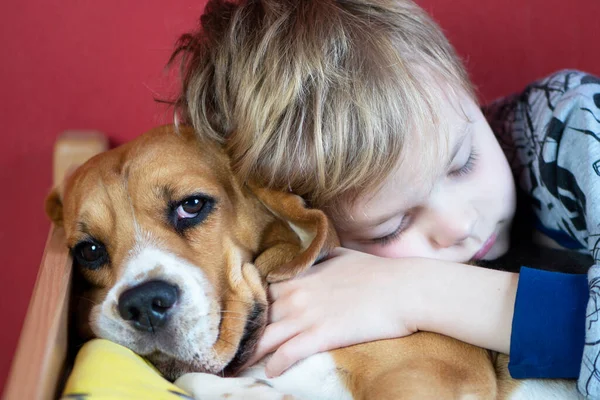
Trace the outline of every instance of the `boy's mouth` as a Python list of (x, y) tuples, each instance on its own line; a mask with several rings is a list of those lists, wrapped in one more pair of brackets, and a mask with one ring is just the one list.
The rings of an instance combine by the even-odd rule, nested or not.
[(495, 243), (497, 238), (497, 236), (494, 232), (486, 241), (482, 246), (478, 252), (472, 257), (472, 260), (480, 260), (491, 250)]

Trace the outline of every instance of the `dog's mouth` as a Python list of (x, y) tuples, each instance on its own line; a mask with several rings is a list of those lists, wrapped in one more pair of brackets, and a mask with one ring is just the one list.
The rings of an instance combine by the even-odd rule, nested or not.
[(199, 361), (204, 358), (200, 355), (196, 356), (193, 360), (187, 361), (180, 360), (159, 350), (145, 356), (163, 375), (167, 379), (174, 381), (185, 373), (200, 372), (210, 373), (228, 377), (235, 376), (250, 358), (253, 354), (260, 338), (266, 326), (267, 320), (267, 305), (255, 301), (247, 317), (245, 324), (243, 333), (240, 338), (235, 354), (227, 364), (223, 366), (209, 365)]

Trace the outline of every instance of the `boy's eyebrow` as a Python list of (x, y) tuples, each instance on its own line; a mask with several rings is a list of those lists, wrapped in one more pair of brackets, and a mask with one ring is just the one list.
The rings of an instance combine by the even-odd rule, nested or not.
[(461, 135), (454, 145), (451, 152), (450, 151), (450, 156), (447, 162), (446, 170), (450, 168), (452, 162), (460, 150), (464, 142), (468, 135), (471, 124), (468, 120), (461, 130)]

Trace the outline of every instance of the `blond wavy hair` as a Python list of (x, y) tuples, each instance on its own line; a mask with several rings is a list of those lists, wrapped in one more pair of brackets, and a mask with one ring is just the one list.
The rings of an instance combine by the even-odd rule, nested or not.
[(182, 89), (175, 102), (176, 121), (192, 125), (197, 132), (224, 143), (231, 156), (234, 169), (243, 180), (251, 180), (276, 189), (293, 191), (306, 199), (312, 206), (329, 209), (329, 213), (341, 212), (349, 202), (375, 190), (397, 165), (411, 141), (425, 140), (422, 134), (438, 122), (435, 104), (439, 104), (439, 91), (432, 87), (428, 74), (434, 74), (451, 88), (466, 90), (474, 98), (472, 87), (461, 61), (437, 24), (416, 4), (408, 0), (210, 0), (206, 7), (197, 30), (180, 38), (171, 62), (180, 62)]

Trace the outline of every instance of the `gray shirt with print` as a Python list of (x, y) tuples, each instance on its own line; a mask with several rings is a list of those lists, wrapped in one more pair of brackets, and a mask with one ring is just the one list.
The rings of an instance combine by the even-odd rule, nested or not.
[(578, 382), (578, 391), (591, 398), (600, 398), (600, 248), (600, 78), (578, 71), (561, 71), (530, 85), (520, 94), (499, 100), (486, 108), (486, 114), (511, 166), (517, 184), (522, 191), (529, 194), (538, 221), (548, 235), (560, 244), (573, 250), (589, 252), (594, 260), (594, 265), (588, 271), (589, 296), (585, 325), (585, 344)]

